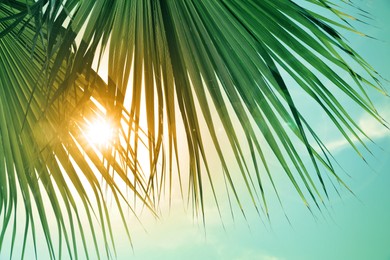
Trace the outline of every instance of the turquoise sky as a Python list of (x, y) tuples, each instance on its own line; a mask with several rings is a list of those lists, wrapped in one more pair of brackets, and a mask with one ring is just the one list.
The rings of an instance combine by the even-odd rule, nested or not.
[[(341, 199), (334, 195), (327, 204), (328, 211), (313, 217), (304, 207), (294, 192), (290, 194), (291, 198), (284, 199), (284, 206), (293, 226), (289, 225), (281, 211), (276, 209), (271, 217), (271, 229), (255, 213), (249, 211), (248, 224), (238, 213), (233, 223), (225, 213), (225, 230), (221, 227), (221, 223), (214, 209), (209, 210), (205, 233), (201, 224), (193, 220), (191, 212), (185, 213), (182, 206), (174, 207), (158, 221), (146, 221), (147, 234), (140, 230), (133, 235), (135, 251), (132, 256), (136, 259), (245, 259), (280, 260), (326, 260), (330, 259), (337, 260), (361, 259), (390, 260), (390, 133), (362, 114), (355, 114), (360, 125), (372, 136), (376, 144), (368, 144), (374, 155), (363, 153), (369, 164), (364, 163), (335, 133), (325, 127), (328, 143), (332, 148), (335, 156), (345, 170), (351, 177), (341, 174), (355, 193), (356, 197), (345, 191), (341, 190)], [(385, 79), (390, 79), (390, 29), (388, 25), (390, 13), (390, 1), (386, 0), (367, 1), (355, 1), (358, 6), (371, 13), (375, 20), (370, 22), (373, 26), (354, 23), (357, 28), (380, 40), (373, 40), (352, 34), (346, 34), (350, 43)], [(390, 99), (372, 92), (372, 98), (378, 109), (389, 123), (390, 121)], [(127, 244), (123, 244), (120, 259), (126, 259)], [(319, 120), (318, 129), (324, 128)], [(389, 84), (384, 85), (389, 89)]]
[[(130, 247), (122, 227), (114, 216), (113, 221), (113, 228), (117, 244), (118, 259), (240, 259), (277, 260), (390, 260), (390, 132), (359, 112), (354, 113), (354, 117), (376, 143), (367, 142), (373, 153), (363, 152), (367, 164), (349, 147), (333, 129), (324, 125), (322, 120), (314, 110), (310, 110), (297, 98), (298, 103), (302, 103), (302, 109), (306, 109), (308, 118), (314, 121), (313, 128), (319, 130), (343, 169), (337, 170), (356, 195), (356, 197), (341, 188), (339, 197), (333, 193), (322, 213), (315, 212), (314, 216), (306, 209), (296, 193), (287, 181), (281, 179), (278, 186), (283, 198), (283, 205), (291, 226), (286, 219), (275, 198), (271, 195), (269, 199), (271, 210), (271, 224), (258, 216), (255, 210), (251, 210), (249, 199), (244, 200), (248, 209), (247, 214), (247, 222), (235, 209), (235, 221), (231, 218), (226, 199), (219, 197), (223, 215), (223, 227), (214, 203), (206, 204), (206, 228), (204, 229), (201, 222), (193, 218), (191, 209), (186, 209), (179, 197), (173, 199), (171, 210), (166, 204), (162, 204), (162, 216), (158, 221), (145, 213), (140, 215), (144, 228), (136, 222), (130, 224), (134, 250)], [(357, 5), (371, 14), (374, 20), (370, 22), (371, 26), (355, 23), (356, 28), (379, 40), (375, 40), (348, 33), (346, 35), (351, 45), (386, 79), (390, 79), (390, 17), (390, 0), (356, 0)], [(370, 92), (373, 101), (385, 119), (390, 123), (390, 99), (376, 93)], [(5, 248), (0, 255), (0, 259), (8, 259), (9, 252)], [(39, 247), (45, 246), (43, 238), (37, 242)], [(27, 256), (32, 256), (33, 252), (31, 246), (27, 251)], [(390, 83), (384, 83), (385, 87), (390, 91)]]

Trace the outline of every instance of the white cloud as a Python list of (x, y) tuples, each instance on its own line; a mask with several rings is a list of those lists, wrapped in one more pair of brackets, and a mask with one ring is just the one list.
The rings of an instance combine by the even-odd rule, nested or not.
[[(370, 139), (375, 140), (380, 139), (386, 137), (390, 137), (390, 130), (381, 124), (374, 118), (368, 114), (364, 114), (358, 121), (359, 126), (366, 134)], [(349, 142), (344, 138), (340, 138), (340, 139), (332, 141), (326, 143), (326, 147), (331, 151), (335, 151), (349, 146)], [(390, 106), (386, 106), (381, 110), (385, 112), (380, 113), (383, 118), (389, 122), (390, 116)], [(354, 136), (350, 136), (350, 138), (353, 143), (357, 143), (359, 139)], [(367, 141), (367, 138), (363, 134), (359, 133), (358, 135), (363, 141)]]
[[(370, 138), (374, 139), (378, 139), (390, 135), (390, 130), (385, 127), (377, 122), (375, 119), (368, 115), (364, 115), (359, 121), (359, 125), (362, 129)], [(383, 116), (386, 120), (386, 118), (390, 118), (390, 112), (388, 109), (385, 114), (383, 112)]]
[(257, 260), (283, 260), (283, 258), (280, 258), (261, 251), (247, 250), (248, 251), (244, 251), (236, 260), (246, 260), (250, 259)]

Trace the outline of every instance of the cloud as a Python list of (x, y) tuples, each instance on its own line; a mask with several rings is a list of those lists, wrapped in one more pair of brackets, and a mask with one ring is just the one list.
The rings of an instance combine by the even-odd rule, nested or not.
[(236, 260), (245, 260), (249, 259), (258, 260), (284, 260), (284, 258), (280, 258), (261, 251), (247, 250), (248, 251), (244, 251)]
[[(390, 132), (387, 128), (380, 124), (373, 118), (368, 115), (364, 115), (359, 121), (359, 125), (362, 129), (370, 138), (374, 139), (378, 139), (387, 136), (389, 136)], [(383, 115), (384, 118), (390, 118), (390, 112), (388, 109)]]
[[(372, 140), (377, 140), (386, 137), (390, 137), (390, 130), (381, 124), (374, 118), (368, 114), (364, 114), (358, 121), (358, 125), (367, 136)], [(339, 150), (345, 148), (349, 146), (349, 142), (344, 138), (339, 139), (335, 140), (326, 143), (326, 147), (331, 151)], [(390, 118), (390, 106), (385, 106), (382, 110), (381, 116), (388, 122)], [(351, 135), (350, 138), (353, 143), (357, 143), (360, 141), (356, 137)], [(361, 140), (366, 141), (368, 140), (363, 134), (359, 133), (358, 135)]]

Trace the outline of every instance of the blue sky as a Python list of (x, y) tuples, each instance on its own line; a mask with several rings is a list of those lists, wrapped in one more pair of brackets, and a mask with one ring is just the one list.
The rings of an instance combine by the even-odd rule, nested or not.
[[(340, 192), (342, 197), (332, 196), (323, 215), (317, 214), (313, 217), (304, 207), (298, 197), (286, 187), (285, 194), (292, 193), (283, 202), (292, 226), (289, 225), (281, 211), (276, 209), (271, 217), (271, 227), (260, 220), (254, 212), (249, 213), (247, 222), (237, 214), (235, 222), (226, 220), (224, 230), (214, 208), (209, 208), (205, 232), (200, 223), (194, 221), (190, 212), (184, 212), (180, 202), (168, 212), (167, 210), (159, 221), (146, 220), (147, 235), (141, 230), (133, 234), (135, 250), (133, 257), (137, 259), (261, 259), (265, 260), (354, 259), (376, 259), (390, 260), (390, 173), (390, 137), (389, 132), (362, 113), (357, 113), (355, 117), (361, 126), (372, 137), (376, 144), (368, 144), (374, 155), (364, 153), (367, 164), (361, 160), (342, 138), (326, 127), (325, 132), (327, 143), (344, 169), (351, 177), (343, 175), (345, 180), (354, 192), (356, 197), (345, 191)], [(370, 26), (354, 23), (357, 28), (378, 39), (373, 40), (352, 34), (347, 35), (350, 44), (386, 79), (390, 79), (390, 28), (387, 23), (390, 12), (390, 2), (385, 0), (355, 2), (358, 6), (370, 12), (375, 19)], [(390, 121), (390, 106), (389, 99), (376, 93), (370, 93), (374, 102), (384, 118)], [(125, 254), (119, 259), (126, 259), (127, 244), (119, 250)], [(389, 90), (389, 83), (384, 84)], [(325, 128), (319, 124), (318, 128)]]
[[(214, 204), (210, 202), (206, 206), (206, 228), (204, 229), (201, 222), (193, 218), (191, 210), (186, 208), (179, 197), (174, 197), (170, 210), (166, 204), (162, 204), (162, 215), (159, 221), (147, 214), (140, 215), (144, 228), (134, 220), (130, 226), (134, 247), (132, 251), (123, 230), (114, 215), (113, 220), (113, 228), (117, 243), (118, 259), (205, 259), (248, 259), (271, 260), (309, 260), (313, 259), (354, 260), (367, 259), (390, 260), (390, 167), (390, 132), (359, 111), (353, 115), (359, 124), (377, 144), (367, 142), (374, 155), (364, 152), (367, 163), (360, 159), (341, 137), (332, 128), (325, 126), (319, 116), (310, 111), (307, 116), (315, 122), (314, 128), (320, 130), (327, 144), (349, 177), (345, 173), (340, 174), (356, 195), (355, 197), (342, 188), (340, 197), (333, 195), (322, 214), (316, 212), (314, 216), (306, 209), (300, 199), (286, 180), (281, 179), (278, 187), (283, 196), (283, 205), (292, 225), (287, 221), (275, 198), (270, 196), (271, 224), (257, 216), (255, 211), (250, 209), (250, 202), (248, 198), (244, 199), (248, 206), (247, 221), (236, 210), (234, 222), (230, 216), (227, 200), (219, 200), (223, 213), (223, 227)], [(390, 79), (390, 28), (388, 23), (390, 12), (390, 0), (356, 1), (357, 6), (370, 12), (374, 18), (370, 26), (354, 23), (356, 27), (379, 40), (374, 40), (348, 33), (347, 37), (351, 45), (386, 79)], [(388, 122), (390, 122), (390, 99), (371, 91), (371, 96), (379, 111)], [(0, 253), (0, 259), (8, 255), (7, 249)], [(385, 83), (385, 87), (389, 90), (390, 83)], [(42, 247), (43, 239), (37, 243)]]

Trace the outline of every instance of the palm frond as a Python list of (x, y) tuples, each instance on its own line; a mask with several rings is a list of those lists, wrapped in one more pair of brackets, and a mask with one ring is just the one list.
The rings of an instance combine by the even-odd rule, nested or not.
[[(56, 252), (61, 252), (61, 242), (64, 238), (70, 256), (77, 258), (77, 241), (81, 240), (87, 257), (88, 253), (85, 232), (91, 233), (98, 257), (100, 252), (94, 226), (99, 223), (102, 229), (107, 258), (111, 255), (108, 245), (113, 242), (113, 237), (105, 187), (110, 189), (129, 236), (129, 233), (122, 207), (131, 208), (129, 200), (126, 195), (129, 189), (153, 212), (153, 206), (147, 192), (147, 182), (140, 171), (135, 170), (137, 163), (134, 159), (132, 147), (123, 147), (119, 138), (131, 138), (126, 135), (132, 127), (128, 120), (128, 116), (119, 109), (116, 141), (101, 149), (91, 146), (85, 134), (89, 122), (95, 119), (108, 117), (108, 110), (99, 104), (105, 104), (109, 107), (115, 100), (107, 93), (112, 91), (96, 73), (79, 73), (70, 86), (54, 99), (50, 99), (63, 85), (69, 63), (65, 60), (60, 67), (55, 78), (51, 79), (45, 67), (53, 65), (44, 49), (44, 45), (37, 43), (33, 52), (27, 43), (32, 43), (36, 35), (34, 27), (26, 26), (19, 37), (13, 32), (21, 29), (22, 23), (10, 33), (1, 38), (1, 60), (0, 64), (1, 76), (1, 172), (1, 212), (2, 218), (0, 245), (3, 245), (6, 232), (11, 226), (15, 231), (20, 220), (16, 218), (18, 202), (22, 201), (25, 208), (25, 231), (21, 256), (23, 257), (29, 232), (32, 232), (34, 247), (36, 239), (36, 220), (41, 225), (51, 258), (56, 258)], [(59, 250), (54, 248), (48, 216), (54, 217), (58, 229), (59, 239)], [(14, 231), (12, 235), (11, 259), (13, 252), (13, 247), (16, 236)], [(82, 222), (81, 216), (85, 216), (87, 223)], [(118, 179), (127, 186), (118, 185)], [(47, 87), (48, 80), (52, 81), (51, 86)]]
[[(300, 88), (308, 98), (316, 102), (358, 154), (353, 138), (365, 145), (361, 137), (364, 133), (333, 92), (335, 88), (361, 109), (385, 125), (368, 96), (367, 89), (373, 88), (385, 93), (377, 74), (346, 42), (337, 29), (355, 30), (345, 21), (348, 17), (329, 1), (317, 0), (307, 1), (328, 11), (332, 16), (327, 17), (287, 0), (242, 1), (232, 0), (210, 1), (81, 1), (11, 1), (0, 3), (0, 114), (0, 163), (1, 181), (0, 214), (3, 218), (0, 237), (0, 250), (6, 232), (16, 213), (17, 202), (23, 201), (26, 215), (24, 246), (30, 228), (35, 242), (35, 216), (31, 205), (35, 205), (51, 256), (56, 257), (47, 218), (49, 209), (45, 203), (48, 199), (56, 220), (60, 242), (64, 238), (68, 254), (77, 258), (76, 239), (81, 239), (88, 258), (84, 227), (78, 215), (86, 214), (98, 256), (100, 252), (93, 225), (95, 217), (101, 225), (107, 258), (111, 256), (109, 243), (115, 248), (104, 186), (109, 188), (126, 228), (128, 224), (123, 213), (123, 206), (133, 207), (125, 193), (127, 188), (152, 211), (157, 206), (166, 182), (171, 193), (174, 174), (177, 170), (181, 190), (183, 180), (188, 180), (188, 196), (204, 218), (205, 184), (209, 184), (217, 206), (219, 199), (213, 183), (223, 178), (244, 215), (244, 207), (238, 186), (244, 184), (256, 210), (269, 214), (264, 184), (269, 182), (279, 198), (278, 188), (270, 162), (275, 157), (308, 209), (314, 205), (320, 209), (328, 193), (328, 185), (323, 174), (330, 174), (332, 182), (339, 182), (348, 189), (332, 165), (330, 152), (298, 108), (292, 91)], [(98, 149), (86, 141), (86, 126), (94, 118), (109, 118), (115, 128), (116, 140), (103, 149)], [(206, 138), (210, 138), (221, 169), (219, 175), (212, 166)], [(149, 165), (139, 165), (141, 149), (147, 149)], [(107, 64), (107, 78), (102, 78), (95, 72)], [(86, 179), (92, 194), (87, 192), (81, 179)], [(187, 170), (179, 164), (188, 155)], [(297, 148), (296, 140), (306, 148), (304, 153)], [(185, 142), (186, 152), (179, 150), (179, 142)], [(239, 168), (238, 173), (231, 170), (232, 162)], [(184, 140), (179, 140), (179, 131), (184, 131)], [(216, 121), (221, 123), (222, 135)], [(109, 59), (102, 58), (106, 52)], [(12, 245), (16, 238), (13, 232)]]

